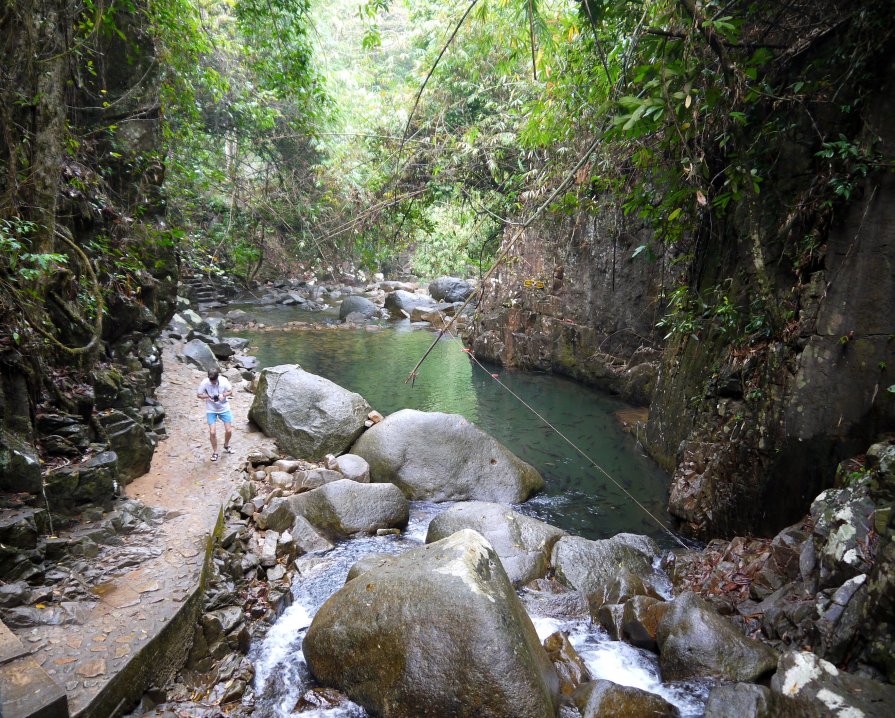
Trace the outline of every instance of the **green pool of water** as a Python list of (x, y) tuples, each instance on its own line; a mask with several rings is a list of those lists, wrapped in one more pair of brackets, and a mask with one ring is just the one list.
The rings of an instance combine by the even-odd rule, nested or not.
[[(546, 480), (546, 491), (525, 504), (522, 510), (572, 533), (594, 539), (605, 538), (622, 531), (649, 534), (668, 547), (672, 540), (661, 528), (574, 449), (490, 376), (497, 372), (501, 381), (571, 440), (666, 525), (670, 524), (666, 510), (668, 478), (645, 454), (632, 436), (622, 431), (614, 412), (629, 407), (616, 399), (556, 376), (489, 367), (484, 371), (473, 363), (458, 340), (443, 338), (426, 359), (413, 386), (405, 381), (436, 335), (432, 331), (403, 322), (372, 331), (361, 329), (332, 329), (241, 333), (251, 341), (262, 367), (293, 362), (364, 396), (383, 415), (405, 408), (461, 414), (501, 441), (512, 451), (538, 469)], [(269, 312), (271, 325), (283, 323), (277, 312)]]

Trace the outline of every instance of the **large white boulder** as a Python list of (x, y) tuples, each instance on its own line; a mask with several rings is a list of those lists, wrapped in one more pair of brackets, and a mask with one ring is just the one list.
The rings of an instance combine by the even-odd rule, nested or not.
[(431, 543), (447, 537), (463, 529), (472, 529), (483, 535), (495, 549), (511, 581), (518, 586), (544, 576), (549, 567), (549, 558), (553, 544), (567, 532), (539, 520), (523, 515), (501, 504), (475, 501), (458, 503), (437, 515), (429, 524), (426, 543)]
[(280, 365), (262, 369), (249, 416), (267, 435), (273, 437), (281, 449), (294, 456), (313, 461), (322, 460), (326, 455), (343, 453), (362, 432), (367, 415), (373, 409), (362, 397), (324, 378), (305, 371), (297, 365)]
[(396, 483), (408, 498), (438, 501), (458, 501), (479, 500), (509, 504), (523, 502), (533, 493), (543, 488), (545, 482), (537, 470), (517, 457), (495, 439), (459, 415), (405, 409), (392, 414), (366, 431), (354, 445), (351, 452), (365, 459), (369, 464), (373, 481)]

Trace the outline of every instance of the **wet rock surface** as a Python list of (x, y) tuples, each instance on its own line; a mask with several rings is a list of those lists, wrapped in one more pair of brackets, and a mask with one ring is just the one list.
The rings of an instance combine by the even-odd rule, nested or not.
[(359, 533), (374, 533), (380, 529), (406, 526), (410, 509), (407, 500), (394, 484), (361, 483), (343, 478), (314, 489), (294, 496), (274, 499), (259, 517), (259, 523), (270, 529), (284, 529), (293, 525), (297, 516), (303, 518), (318, 532), (330, 539), (344, 538)]
[[(326, 457), (323, 465), (281, 456), (267, 443), (245, 451), (249, 463), (210, 464), (205, 436), (182, 439), (201, 422), (202, 407), (184, 412), (183, 395), (192, 398), (201, 373), (181, 364), (160, 391), (167, 405), (146, 404), (139, 417), (153, 435), (167, 417), (176, 442), (163, 444), (159, 465), (125, 489), (136, 500), (102, 498), (80, 507), (79, 521), (48, 528), (49, 512), (22, 504), (0, 522), (0, 543), (15, 549), (0, 553), (8, 579), (0, 588), (0, 614), (39, 651), (54, 651), (41, 661), (79, 703), (126, 673), (126, 665), (145, 646), (152, 646), (161, 627), (191, 600), (205, 552), (196, 535), (196, 517), (208, 512), (208, 498), (236, 488), (225, 505), (223, 528), (206, 570), (208, 590), (191, 635), (191, 647), (176, 650), (159, 675), (170, 675), (185, 661), (177, 679), (145, 694), (137, 713), (151, 711), (161, 715), (251, 715), (258, 709), (247, 652), (291, 602), (290, 584), (301, 568), (315, 565), (343, 534), (376, 531), (375, 504), (366, 499), (364, 458)], [(698, 606), (698, 621), (682, 620), (680, 606), (697, 601), (685, 595), (669, 602), (668, 584), (654, 567), (661, 551), (645, 537), (620, 535), (604, 543), (524, 529), (506, 506), (460, 518), (484, 533), (495, 531), (494, 566), (512, 565), (514, 553), (529, 557), (552, 543), (544, 579), (520, 574), (522, 605), (539, 615), (600, 621), (615, 638), (658, 654), (665, 675), (723, 675), (738, 681), (747, 676), (695, 658), (695, 647), (724, 645), (723, 667), (731, 662), (750, 633), (780, 647), (809, 644), (835, 661), (876, 656), (875, 662), (858, 664), (869, 677), (855, 677), (817, 659), (783, 656), (770, 689), (750, 683), (716, 687), (708, 711), (738, 706), (743, 715), (805, 716), (855, 708), (870, 715), (891, 698), (888, 685), (873, 680), (886, 665), (886, 632), (865, 636), (868, 610), (888, 610), (890, 575), (876, 557), (889, 546), (892, 456), (887, 444), (868, 451), (867, 469), (816, 500), (811, 517), (770, 540), (748, 539), (713, 543), (701, 554), (681, 552), (668, 565), (678, 593), (698, 584), (708, 603)], [(558, 634), (544, 644), (566, 697), (588, 684), (572, 647)], [(45, 415), (42, 425), (62, 452), (92, 443), (91, 429), (74, 414)], [(352, 567), (348, 582), (366, 586), (379, 572), (402, 571), (395, 557), (375, 556)], [(332, 689), (312, 688), (302, 693), (295, 710), (347, 705), (348, 697)], [(122, 388), (152, 401), (137, 384), (123, 384), (113, 375), (99, 394), (104, 404), (129, 416), (114, 393)], [(821, 680), (797, 700), (791, 696), (793, 680), (808, 659)], [(638, 715), (640, 697), (616, 686), (598, 692), (624, 698), (622, 715)], [(309, 506), (278, 525), (266, 521), (292, 502)], [(463, 505), (444, 511), (441, 530), (447, 537)], [(80, 467), (60, 466), (60, 480), (81, 482)], [(406, 521), (406, 515), (381, 524), (396, 532)], [(115, 478), (99, 477), (83, 485), (114, 486)], [(240, 391), (235, 402), (244, 412), (251, 396)], [(390, 484), (395, 506), (406, 506), (406, 499)], [(615, 698), (598, 709), (600, 715), (612, 715)], [(861, 704), (841, 695), (850, 692), (869, 699)], [(75, 628), (91, 640), (67, 640)], [(573, 716), (576, 709), (566, 704), (560, 715)], [(220, 323), (202, 328), (219, 335)], [(183, 466), (204, 466), (200, 472), (182, 470)], [(236, 375), (240, 390), (251, 386)], [(649, 711), (667, 710), (657, 703)]]
[(443, 539), (464, 528), (475, 530), (485, 537), (497, 553), (511, 581), (518, 586), (544, 576), (549, 567), (549, 557), (553, 545), (565, 532), (545, 523), (518, 513), (500, 504), (481, 502), (463, 502), (455, 505), (437, 515), (429, 525), (425, 542), (429, 543)]
[(642, 577), (650, 577), (653, 572), (653, 561), (659, 557), (659, 547), (649, 538), (632, 534), (619, 534), (609, 539), (593, 541), (575, 536), (562, 537), (554, 544), (551, 561), (557, 576), (563, 582), (587, 595), (598, 591), (602, 592), (615, 577), (618, 570), (623, 569)]
[(577, 690), (574, 696), (575, 703), (583, 718), (676, 718), (679, 714), (677, 709), (659, 696), (640, 689), (618, 685), (606, 680), (600, 680), (586, 683)]
[(863, 716), (870, 718), (882, 718), (891, 714), (891, 707), (895, 702), (895, 686), (839, 671), (835, 666), (812, 653), (791, 651), (781, 656), (778, 669), (771, 682), (771, 689), (776, 693), (790, 698), (806, 710), (816, 715)]
[(475, 287), (473, 283), (466, 280), (455, 277), (444, 276), (436, 279), (428, 285), (428, 291), (431, 297), (437, 301), (441, 301), (449, 303), (459, 302), (463, 302), (475, 291)]
[(895, 482), (887, 457), (895, 453), (895, 444), (885, 442), (871, 446), (866, 457), (841, 463), (837, 487), (821, 493), (811, 505), (811, 513), (802, 522), (786, 528), (771, 539), (736, 538), (731, 541), (712, 541), (702, 553), (679, 553), (671, 574), (677, 590), (696, 590), (750, 635), (759, 636), (780, 650), (810, 648), (821, 657), (847, 669), (891, 681), (895, 674), (890, 656), (895, 645), (891, 628), (893, 615), (891, 599), (882, 597), (895, 584), (891, 580), (895, 563), (891, 511)]
[(393, 318), (410, 317), (412, 311), (418, 307), (430, 307), (435, 303), (431, 296), (413, 293), (400, 289), (387, 293), (384, 303), (385, 308)]
[(777, 653), (760, 642), (745, 636), (694, 593), (684, 593), (676, 597), (658, 625), (656, 640), (658, 645), (663, 676), (667, 679), (675, 680), (697, 676), (711, 676), (733, 681), (755, 681), (774, 672), (777, 664)]
[(339, 312), (339, 318), (343, 320), (353, 314), (358, 314), (364, 319), (371, 319), (379, 314), (380, 308), (370, 300), (362, 296), (353, 295), (343, 298)]

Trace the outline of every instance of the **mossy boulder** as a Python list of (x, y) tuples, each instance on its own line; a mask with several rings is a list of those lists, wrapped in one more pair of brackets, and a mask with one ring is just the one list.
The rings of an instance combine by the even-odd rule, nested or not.
[(47, 499), (54, 510), (61, 508), (71, 508), (76, 505), (87, 503), (109, 507), (114, 496), (114, 485), (118, 478), (118, 459), (115, 451), (105, 451), (91, 457), (82, 463), (69, 466), (47, 473), (45, 487)]
[(597, 680), (581, 685), (574, 695), (574, 701), (583, 718), (676, 718), (679, 714), (677, 708), (658, 695), (637, 688), (619, 685), (607, 680)]
[(734, 682), (755, 681), (774, 672), (777, 666), (778, 653), (759, 641), (745, 636), (729, 621), (716, 612), (710, 605), (694, 593), (685, 592), (675, 598), (660, 621), (656, 637), (660, 652), (660, 665), (663, 677), (667, 680), (678, 680), (699, 677), (715, 677)]

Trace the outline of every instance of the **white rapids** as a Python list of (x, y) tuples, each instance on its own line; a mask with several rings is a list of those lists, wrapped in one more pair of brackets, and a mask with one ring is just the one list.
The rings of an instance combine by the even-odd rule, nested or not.
[[(269, 630), (261, 643), (253, 647), (250, 656), (255, 668), (256, 715), (265, 718), (285, 718), (299, 715), (303, 718), (365, 718), (369, 715), (359, 706), (351, 703), (335, 709), (293, 712), (296, 702), (305, 691), (314, 685), (302, 653), (302, 641), (316, 611), (344, 582), (350, 567), (363, 556), (374, 552), (398, 554), (423, 544), (430, 518), (450, 505), (413, 502), (409, 526), (401, 536), (369, 537), (348, 540), (324, 555), (302, 557), (298, 562), (300, 573), (293, 587), (294, 602)], [(606, 679), (618, 684), (642, 689), (659, 695), (677, 707), (683, 717), (701, 717), (711, 683), (707, 681), (662, 682), (656, 656), (622, 642), (611, 640), (605, 630), (587, 620), (565, 620), (533, 615), (532, 620), (541, 641), (556, 630), (564, 631), (594, 678)]]

